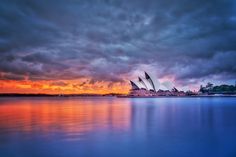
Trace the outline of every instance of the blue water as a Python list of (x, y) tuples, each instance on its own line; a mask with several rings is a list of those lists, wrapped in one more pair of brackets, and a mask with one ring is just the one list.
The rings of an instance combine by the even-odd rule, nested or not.
[(236, 98), (135, 98), (131, 99), (127, 98), (77, 98), (0, 98), (0, 156), (3, 157), (122, 157), (124, 156), (135, 157), (236, 157)]

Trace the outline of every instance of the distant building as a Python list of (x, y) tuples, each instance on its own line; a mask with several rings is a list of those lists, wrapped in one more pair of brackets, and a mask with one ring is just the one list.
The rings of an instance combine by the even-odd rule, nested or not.
[(185, 93), (182, 91), (178, 91), (173, 85), (173, 83), (169, 82), (162, 83), (157, 79), (151, 75), (144, 71), (145, 77), (138, 77), (138, 79), (136, 80), (130, 81), (132, 89), (131, 90), (129, 95), (132, 96), (185, 96)]

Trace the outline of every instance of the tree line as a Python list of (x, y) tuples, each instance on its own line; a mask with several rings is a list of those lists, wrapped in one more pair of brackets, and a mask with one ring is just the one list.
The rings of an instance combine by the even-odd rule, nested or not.
[(214, 86), (213, 84), (209, 82), (206, 86), (203, 86), (201, 85), (199, 92), (203, 93), (212, 94), (236, 94), (236, 84), (235, 86), (233, 85), (228, 85), (224, 84), (222, 85), (218, 85)]

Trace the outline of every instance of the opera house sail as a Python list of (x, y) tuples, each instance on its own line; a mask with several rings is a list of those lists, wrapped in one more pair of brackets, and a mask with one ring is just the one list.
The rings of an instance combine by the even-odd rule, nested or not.
[(130, 81), (131, 85), (133, 90), (137, 90), (140, 89), (138, 85), (132, 81)]

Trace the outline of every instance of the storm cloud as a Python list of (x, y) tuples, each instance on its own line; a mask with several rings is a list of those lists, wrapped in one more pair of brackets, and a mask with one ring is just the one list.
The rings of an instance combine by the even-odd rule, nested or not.
[(99, 81), (122, 82), (129, 78), (136, 70), (148, 70), (152, 69), (158, 77), (162, 77), (170, 75), (174, 77), (176, 81), (184, 84), (183, 82), (191, 83), (191, 80), (213, 79), (225, 81), (236, 79), (236, 4), (234, 0), (200, 0), (196, 1), (180, 0), (167, 0), (163, 1), (159, 0), (80, 0), (43, 0), (39, 1), (25, 0), (2, 0), (0, 6), (0, 74), (1, 80), (20, 80), (26, 78), (30, 80), (71, 80), (81, 78), (89, 78), (93, 81)]

